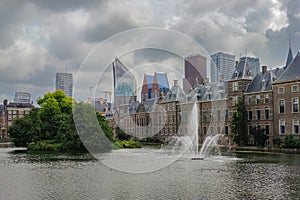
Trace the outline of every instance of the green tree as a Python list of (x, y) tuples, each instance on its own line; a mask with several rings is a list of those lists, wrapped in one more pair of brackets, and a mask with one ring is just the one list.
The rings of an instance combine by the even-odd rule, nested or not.
[(29, 113), (28, 115), (22, 118), (19, 118), (15, 120), (12, 126), (11, 125), (8, 131), (13, 139), (15, 146), (20, 147), (18, 146), (25, 147), (26, 147), (31, 143), (39, 140), (39, 134), (40, 136), (41, 127), (40, 129), (41, 122), (38, 116), (39, 109), (35, 108), (33, 108)]
[(244, 104), (244, 100), (242, 97), (236, 105), (236, 112), (234, 112), (231, 125), (231, 129), (233, 134), (233, 139), (238, 145), (242, 146), (247, 145), (248, 140), (247, 131), (247, 112), (246, 108)]
[(66, 123), (66, 120), (68, 117), (72, 112), (72, 102), (73, 102), (72, 98), (67, 98), (63, 91), (59, 90), (52, 93), (48, 93), (42, 98), (38, 98), (37, 102), (41, 107), (39, 114), (39, 118), (43, 122), (41, 126), (42, 131), (41, 136), (40, 134), (41, 139), (54, 139), (62, 128), (61, 126)]
[(81, 139), (87, 148), (91, 151), (95, 152), (99, 152), (108, 151), (112, 149), (112, 137), (113, 133), (107, 122), (101, 114), (95, 113), (94, 109), (91, 105), (84, 103), (79, 103), (74, 105), (73, 110), (74, 108), (74, 119), (76, 127)]
[[(113, 133), (108, 123), (103, 116), (96, 112), (94, 108), (90, 105), (85, 103), (75, 103), (72, 98), (68, 98), (62, 91), (56, 91), (54, 92), (45, 94), (44, 97), (39, 98), (37, 101), (41, 108), (37, 109), (32, 109), (29, 114), (23, 118), (19, 118), (14, 122), (9, 131), (14, 139), (15, 146), (20, 146), (29, 147), (29, 149), (40, 150), (44, 150), (48, 151), (52, 149), (56, 151), (87, 151), (83, 143), (89, 147), (89, 150), (102, 151), (106, 151), (111, 149), (111, 142), (113, 139)], [(76, 132), (80, 131), (80, 135)]]

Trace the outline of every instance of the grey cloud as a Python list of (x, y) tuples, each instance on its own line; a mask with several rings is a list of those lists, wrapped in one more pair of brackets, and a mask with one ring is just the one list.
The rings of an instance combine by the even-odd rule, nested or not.
[[(281, 1), (277, 5), (283, 4), (279, 9), (287, 14), (288, 26), (273, 30), (269, 28), (270, 22), (274, 22), (271, 10), (275, 4), (270, 0), (263, 1), (257, 0), (233, 0), (221, 2), (217, 0), (208, 0), (202, 1), (194, 0), (188, 1), (180, 0), (163, 2), (159, 1), (98, 1), (94, 0), (88, 1), (48, 1), (44, 0), (38, 1), (15, 1), (5, 0), (0, 2), (0, 24), (1, 28), (0, 43), (0, 64), (1, 96), (12, 96), (16, 89), (27, 87), (35, 98), (54, 88), (54, 75), (56, 71), (63, 71), (67, 68), (75, 74), (81, 63), (90, 50), (100, 42), (115, 34), (132, 28), (150, 26), (169, 27), (190, 36), (206, 48), (210, 54), (220, 50), (237, 55), (247, 49), (252, 55), (260, 57), (263, 63), (273, 67), (283, 65), (286, 59), (288, 44), (288, 36), (292, 37), (294, 54), (299, 49), (300, 37), (300, 2), (291, 0)], [(108, 44), (106, 52), (94, 57), (91, 63), (93, 70), (81, 71), (87, 79), (81, 91), (82, 99), (88, 95), (89, 75), (105, 68), (102, 64), (108, 62), (100, 56), (107, 57), (117, 52), (123, 46), (133, 47), (136, 45), (131, 41), (122, 43), (114, 43)], [(128, 63), (137, 64), (159, 62), (168, 62), (181, 67), (176, 60), (167, 60), (172, 56), (158, 51), (142, 50), (127, 55)], [(174, 48), (182, 52), (190, 47), (186, 44), (182, 43), (171, 37), (166, 37), (159, 42), (168, 49)], [(146, 34), (143, 40), (134, 42), (143, 43), (158, 42), (152, 40)], [(110, 72), (106, 72), (105, 76), (109, 76)]]

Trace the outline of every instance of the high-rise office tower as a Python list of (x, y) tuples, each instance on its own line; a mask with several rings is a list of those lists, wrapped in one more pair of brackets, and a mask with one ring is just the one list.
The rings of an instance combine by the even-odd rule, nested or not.
[(221, 52), (218, 52), (218, 53), (211, 55), (211, 81), (214, 82), (226, 81), (230, 80), (235, 68), (235, 56), (233, 55)]
[(245, 60), (245, 58), (250, 68), (249, 69), (251, 73), (252, 76), (254, 76), (258, 73), (260, 72), (260, 62), (259, 58), (251, 57), (241, 57), (240, 60), (240, 62)]
[(64, 92), (68, 97), (72, 97), (73, 83), (72, 74), (70, 73), (56, 73), (56, 90), (60, 90), (64, 91)]
[(196, 80), (198, 80), (198, 83), (202, 84), (207, 77), (207, 61), (206, 57), (203, 56), (199, 54), (195, 55), (193, 55), (189, 56), (184, 59), (184, 65), (185, 77), (183, 80), (183, 89), (185, 93), (188, 93), (190, 90), (195, 84)]
[(117, 110), (121, 104), (129, 104), (134, 101), (135, 101), (136, 97), (136, 81), (134, 76), (126, 66), (117, 58), (116, 57), (112, 64), (113, 68), (114, 91), (114, 106)]
[(18, 91), (20, 92), (17, 92), (15, 93), (14, 102), (19, 103), (30, 103), (31, 95), (30, 93), (24, 92)]

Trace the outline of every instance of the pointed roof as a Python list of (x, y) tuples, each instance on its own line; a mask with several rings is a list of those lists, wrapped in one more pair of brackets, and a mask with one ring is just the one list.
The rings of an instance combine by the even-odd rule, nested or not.
[(293, 60), (287, 67), (281, 75), (275, 82), (278, 82), (292, 80), (300, 79), (300, 53), (299, 51)]
[(157, 80), (157, 82), (159, 86), (160, 89), (166, 88), (168, 89), (169, 87), (168, 78), (166, 73), (164, 72), (156, 72), (154, 76), (156, 76)]
[(289, 67), (287, 66), (292, 62), (293, 58), (291, 47), (291, 39), (289, 39), (289, 48), (288, 57), (287, 58), (285, 67)]
[(152, 89), (153, 79), (154, 79), (154, 75), (147, 74), (145, 75), (148, 86), (148, 89)]
[(234, 73), (232, 75), (231, 80), (246, 78), (251, 78), (250, 70), (250, 66), (248, 62), (247, 63), (247, 59), (243, 60), (240, 60), (238, 64), (238, 65), (234, 71)]

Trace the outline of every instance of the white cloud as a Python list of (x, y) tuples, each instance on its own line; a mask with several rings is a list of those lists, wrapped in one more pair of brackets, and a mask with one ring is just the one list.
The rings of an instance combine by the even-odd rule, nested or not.
[(271, 15), (270, 20), (270, 24), (268, 28), (273, 29), (271, 30), (277, 31), (281, 30), (281, 29), (286, 27), (289, 25), (286, 11), (282, 9), (282, 4), (280, 1), (276, 0), (272, 0), (273, 5), (270, 8)]

